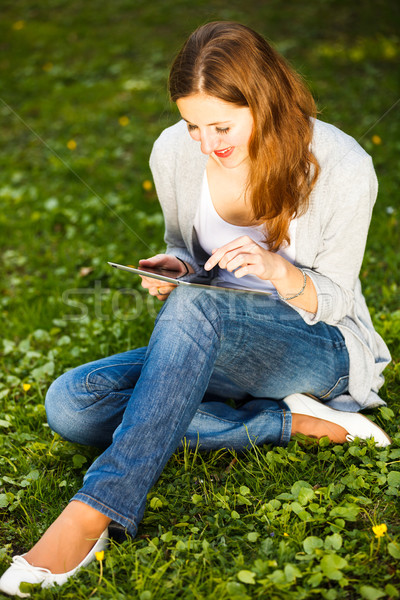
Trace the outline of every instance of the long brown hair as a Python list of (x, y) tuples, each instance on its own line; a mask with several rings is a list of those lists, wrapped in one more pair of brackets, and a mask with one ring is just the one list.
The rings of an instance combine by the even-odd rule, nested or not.
[(177, 56), (171, 68), (169, 80), (169, 92), (172, 101), (197, 93), (203, 93), (237, 105), (249, 107), (255, 122), (249, 144), (250, 168), (248, 186), (254, 219), (266, 225), (266, 240), (271, 250), (275, 251), (285, 242), (290, 242), (288, 231), (291, 219), (302, 214), (307, 210), (309, 196), (318, 176), (319, 168), (317, 161), (310, 149), (312, 134), (312, 122), (310, 118), (316, 116), (316, 107), (311, 94), (299, 76), (261, 35), (237, 22), (210, 22), (200, 27), (190, 36)]

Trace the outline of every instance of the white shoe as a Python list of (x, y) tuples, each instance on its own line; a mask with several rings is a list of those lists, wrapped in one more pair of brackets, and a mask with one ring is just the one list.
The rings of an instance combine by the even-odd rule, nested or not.
[(389, 446), (392, 442), (391, 438), (378, 426), (362, 414), (352, 412), (340, 411), (329, 407), (321, 402), (299, 393), (295, 393), (287, 397), (283, 400), (293, 414), (309, 416), (324, 420), (340, 426), (348, 432), (346, 436), (346, 441), (352, 441), (357, 437), (364, 440), (370, 438), (374, 438), (375, 444), (380, 447)]
[(41, 587), (46, 588), (52, 587), (55, 584), (62, 585), (81, 568), (87, 566), (95, 557), (95, 553), (103, 550), (108, 545), (108, 527), (103, 532), (94, 546), (78, 566), (68, 572), (59, 574), (53, 574), (47, 569), (33, 566), (24, 559), (23, 556), (14, 556), (12, 564), (5, 572), (0, 579), (0, 591), (9, 595), (17, 596), (22, 598), (29, 597), (29, 593), (20, 592), (20, 584), (23, 582), (34, 584), (41, 584)]

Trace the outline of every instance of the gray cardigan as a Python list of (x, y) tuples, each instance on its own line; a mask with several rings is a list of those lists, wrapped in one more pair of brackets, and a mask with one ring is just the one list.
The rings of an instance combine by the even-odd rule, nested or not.
[[(377, 192), (377, 181), (370, 157), (355, 140), (332, 125), (316, 120), (314, 124), (312, 149), (321, 169), (319, 177), (311, 195), (308, 212), (298, 218), (295, 245), (296, 251), (295, 264), (302, 267), (314, 283), (318, 297), (318, 309), (316, 314), (293, 307), (310, 326), (322, 321), (337, 326), (344, 336), (350, 359), (349, 395), (340, 396), (329, 403), (332, 407), (351, 411), (386, 404), (376, 395), (383, 382), (382, 372), (391, 359), (388, 348), (374, 329), (362, 292), (359, 277), (371, 215)], [(198, 273), (203, 272), (203, 266), (208, 257), (198, 243), (193, 224), (200, 197), (202, 180), (208, 157), (201, 153), (199, 143), (190, 139), (185, 122), (181, 121), (161, 133), (154, 146), (149, 160), (165, 221), (166, 252), (189, 262)]]

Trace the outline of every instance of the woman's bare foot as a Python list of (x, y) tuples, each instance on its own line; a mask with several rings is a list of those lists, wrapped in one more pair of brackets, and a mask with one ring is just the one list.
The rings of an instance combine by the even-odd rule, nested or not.
[(344, 428), (331, 422), (319, 418), (292, 413), (292, 436), (299, 433), (310, 437), (319, 438), (327, 436), (332, 442), (338, 443), (342, 443), (346, 442), (346, 436), (348, 433)]
[(68, 572), (74, 568), (84, 559), (108, 525), (112, 520), (90, 506), (78, 501), (72, 501), (48, 529), (39, 541), (23, 557), (34, 566), (46, 568), (55, 574)]

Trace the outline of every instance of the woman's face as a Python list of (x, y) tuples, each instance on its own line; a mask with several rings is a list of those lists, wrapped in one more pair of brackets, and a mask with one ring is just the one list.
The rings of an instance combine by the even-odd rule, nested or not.
[(232, 169), (238, 166), (248, 159), (248, 146), (253, 127), (253, 118), (249, 107), (240, 107), (236, 105), (202, 93), (198, 93), (178, 99), (176, 103), (182, 117), (187, 123), (189, 133), (194, 140), (200, 142), (202, 152), (213, 157), (220, 164), (226, 168)]

